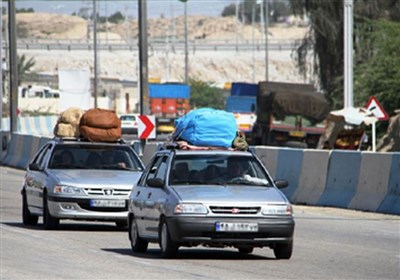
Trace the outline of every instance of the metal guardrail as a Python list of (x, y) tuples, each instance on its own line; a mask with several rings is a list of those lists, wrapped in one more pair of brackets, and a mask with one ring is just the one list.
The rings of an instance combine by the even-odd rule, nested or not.
[[(265, 42), (261, 40), (254, 41), (250, 40), (239, 42), (232, 40), (191, 40), (189, 43), (189, 51), (193, 52), (200, 51), (252, 51), (253, 49), (256, 51), (261, 51), (265, 50)], [(34, 50), (56, 50), (71, 51), (86, 50), (90, 51), (93, 50), (93, 42), (89, 40), (58, 40), (36, 39), (19, 39), (17, 42), (17, 49)], [(130, 42), (126, 42), (122, 40), (103, 40), (98, 42), (97, 49), (101, 51), (138, 51), (138, 44), (137, 40)], [(148, 43), (149, 51), (162, 51), (179, 52), (184, 51), (185, 44), (183, 40), (178, 40), (171, 42), (166, 42), (162, 40), (153, 40)], [(293, 40), (271, 40), (268, 44), (269, 50), (278, 51), (286, 51), (295, 49), (297, 43)], [(7, 42), (3, 42), (3, 47), (8, 50), (8, 46)]]

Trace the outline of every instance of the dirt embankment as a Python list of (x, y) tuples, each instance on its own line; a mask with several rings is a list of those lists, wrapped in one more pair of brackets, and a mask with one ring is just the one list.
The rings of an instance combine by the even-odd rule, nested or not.
[[(189, 66), (190, 76), (220, 84), (225, 82), (238, 81), (256, 82), (265, 79), (265, 51), (257, 51), (226, 52), (220, 51), (196, 51), (191, 50), (189, 54)], [(17, 15), (19, 38), (67, 40), (90, 40), (93, 36), (91, 23), (80, 17), (56, 14), (30, 13)], [(200, 40), (199, 42), (213, 42), (251, 44), (253, 39), (263, 42), (263, 28), (259, 25), (255, 28), (237, 23), (233, 17), (219, 17), (189, 16), (188, 21), (188, 40)], [(36, 62), (33, 70), (37, 72), (54, 73), (61, 68), (79, 68), (86, 67), (93, 70), (93, 55), (88, 51), (55, 51), (19, 50), (29, 57), (34, 57)], [(104, 51), (98, 53), (99, 73), (100, 77), (124, 78), (137, 80), (138, 57), (136, 52), (121, 51), (109, 52)], [(172, 52), (167, 50), (164, 52), (150, 53), (149, 60), (149, 76), (159, 78), (163, 80), (182, 80), (184, 76), (184, 52)], [(304, 78), (299, 75), (290, 51), (271, 51), (269, 57), (269, 75), (271, 81), (304, 82)], [(148, 19), (148, 31), (149, 41), (158, 39), (165, 43), (168, 38), (175, 38), (179, 41), (184, 39), (184, 17), (178, 17), (173, 20), (169, 18)], [(118, 24), (106, 23), (98, 24), (98, 38), (100, 43), (104, 43), (106, 39), (127, 42), (128, 38), (135, 39), (138, 35), (138, 20)], [(306, 32), (306, 28), (284, 25), (268, 27), (268, 37), (271, 42), (278, 42), (291, 41), (302, 38)]]

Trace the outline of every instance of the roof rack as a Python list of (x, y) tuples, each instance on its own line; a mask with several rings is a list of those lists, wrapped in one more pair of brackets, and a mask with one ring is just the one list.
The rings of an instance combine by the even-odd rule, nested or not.
[(125, 140), (121, 138), (116, 140), (117, 141), (107, 142), (102, 142), (90, 141), (89, 139), (80, 137), (54, 137), (53, 140), (62, 141), (68, 141), (85, 142), (102, 143), (115, 143), (126, 144)]

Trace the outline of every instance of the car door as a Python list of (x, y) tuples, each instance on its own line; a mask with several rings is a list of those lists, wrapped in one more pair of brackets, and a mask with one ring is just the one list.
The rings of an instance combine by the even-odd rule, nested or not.
[[(146, 218), (146, 227), (149, 235), (154, 238), (158, 238), (158, 233), (159, 221), (162, 209), (164, 208), (167, 197), (164, 187), (155, 187), (147, 186), (147, 196), (145, 212)], [(158, 164), (155, 169), (153, 178), (157, 178), (162, 180), (166, 183), (166, 177), (169, 157), (166, 155), (158, 157)]]
[(45, 187), (48, 180), (46, 171), (44, 171), (47, 163), (52, 146), (51, 144), (46, 144), (43, 148), (35, 157), (31, 164), (36, 166), (36, 168), (28, 168), (25, 180), (25, 185), (27, 198), (27, 202), (30, 209), (33, 213), (41, 213), (43, 204), (43, 192)]
[(134, 188), (131, 195), (131, 199), (133, 206), (133, 212), (135, 216), (140, 236), (145, 237), (149, 236), (148, 228), (149, 224), (147, 215), (149, 214), (147, 210), (150, 204), (148, 201), (148, 196), (151, 195), (151, 188), (145, 182), (150, 178), (154, 178), (157, 167), (160, 163), (162, 157), (156, 155), (148, 165), (142, 176), (137, 184)]

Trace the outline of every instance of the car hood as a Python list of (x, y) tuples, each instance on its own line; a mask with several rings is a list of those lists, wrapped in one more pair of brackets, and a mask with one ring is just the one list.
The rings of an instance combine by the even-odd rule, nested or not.
[(140, 176), (141, 172), (134, 171), (114, 170), (78, 170), (53, 170), (51, 173), (56, 177), (57, 181), (63, 184), (78, 186), (92, 186), (98, 184), (103, 186), (105, 185), (128, 186), (132, 187), (136, 183)]
[(283, 194), (275, 187), (258, 186), (246, 186), (242, 185), (228, 186), (208, 185), (210, 186), (174, 186), (173, 189), (178, 195), (183, 202), (197, 202), (208, 203), (210, 202), (229, 203), (233, 202), (238, 203), (287, 203), (287, 200)]

